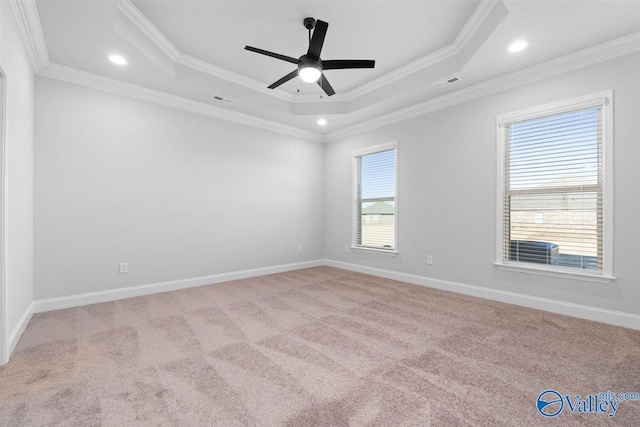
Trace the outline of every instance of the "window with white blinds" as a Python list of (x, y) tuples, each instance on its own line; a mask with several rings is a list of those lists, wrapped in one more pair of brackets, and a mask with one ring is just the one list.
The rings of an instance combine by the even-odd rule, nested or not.
[(355, 152), (353, 158), (354, 184), (354, 208), (353, 247), (393, 251), (396, 251), (396, 220), (397, 216), (396, 181), (396, 142), (373, 147)]
[(515, 264), (525, 263), (559, 269), (601, 274), (608, 259), (609, 245), (605, 245), (605, 234), (611, 229), (605, 222), (605, 195), (605, 172), (605, 144), (609, 144), (604, 130), (609, 97), (598, 95), (518, 113), (511, 116), (498, 118), (501, 144), (502, 180), (500, 213), (502, 217), (499, 247), (502, 263)]

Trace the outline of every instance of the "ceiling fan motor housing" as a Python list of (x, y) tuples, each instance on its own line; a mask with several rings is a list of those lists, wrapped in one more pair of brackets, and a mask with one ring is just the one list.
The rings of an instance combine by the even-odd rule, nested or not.
[(303, 20), (303, 23), (306, 29), (310, 30), (314, 29), (316, 21), (315, 19), (311, 17), (308, 17)]
[(320, 60), (316, 60), (311, 58), (307, 55), (302, 55), (298, 60), (298, 69), (309, 67), (313, 67), (318, 69), (321, 71), (323, 70)]

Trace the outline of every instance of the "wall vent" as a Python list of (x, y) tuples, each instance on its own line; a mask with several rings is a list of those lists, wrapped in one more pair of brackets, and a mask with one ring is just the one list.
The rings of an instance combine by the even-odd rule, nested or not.
[(438, 82), (433, 85), (437, 88), (440, 88), (457, 82), (461, 80), (459, 76), (452, 76), (444, 80)]
[(217, 95), (213, 95), (212, 98), (213, 99), (217, 101), (229, 104), (233, 103), (233, 100)]

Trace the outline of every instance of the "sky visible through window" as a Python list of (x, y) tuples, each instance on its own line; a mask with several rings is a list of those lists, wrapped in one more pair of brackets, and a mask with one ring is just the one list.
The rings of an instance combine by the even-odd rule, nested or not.
[(391, 150), (375, 153), (361, 157), (361, 169), (362, 199), (366, 199), (390, 197), (395, 197), (395, 150)]
[(509, 127), (510, 151), (510, 189), (515, 190), (555, 186), (580, 185), (597, 184), (599, 155), (598, 150), (598, 141), (601, 130), (598, 124), (598, 108), (594, 107), (515, 123)]

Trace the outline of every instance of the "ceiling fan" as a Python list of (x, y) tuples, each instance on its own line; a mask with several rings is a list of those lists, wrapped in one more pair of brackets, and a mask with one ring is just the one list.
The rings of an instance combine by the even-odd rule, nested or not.
[[(310, 83), (317, 82), (318, 84), (329, 97), (336, 93), (323, 74), (323, 70), (374, 68), (375, 64), (375, 60), (322, 60), (320, 57), (324, 41), (328, 27), (328, 23), (323, 21), (308, 17), (303, 20), (303, 24), (309, 32), (309, 47), (307, 53), (299, 57), (298, 59), (249, 46), (245, 46), (245, 49), (254, 52), (292, 63), (297, 65), (298, 68), (267, 87), (273, 89), (298, 76), (305, 82)], [(310, 34), (313, 29), (313, 35)]]

